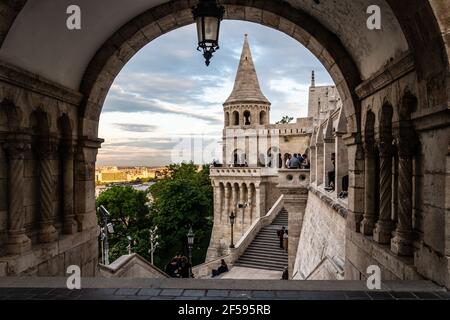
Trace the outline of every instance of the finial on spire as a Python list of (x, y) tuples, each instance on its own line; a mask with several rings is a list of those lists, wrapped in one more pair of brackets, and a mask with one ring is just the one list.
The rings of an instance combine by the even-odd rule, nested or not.
[(315, 73), (313, 69), (311, 79), (311, 87), (315, 87)]

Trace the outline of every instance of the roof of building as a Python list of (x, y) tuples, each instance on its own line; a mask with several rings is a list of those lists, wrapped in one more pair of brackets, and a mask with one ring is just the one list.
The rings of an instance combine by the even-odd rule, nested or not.
[(256, 102), (270, 104), (269, 100), (265, 97), (261, 91), (256, 71), (249, 46), (247, 35), (245, 35), (244, 43), (239, 65), (235, 81), (233, 90), (231, 94), (224, 104), (247, 102)]

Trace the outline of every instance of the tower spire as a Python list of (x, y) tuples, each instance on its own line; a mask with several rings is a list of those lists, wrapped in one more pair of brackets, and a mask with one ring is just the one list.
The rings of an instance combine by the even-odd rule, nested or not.
[(311, 77), (311, 87), (315, 87), (315, 72), (313, 69)]
[(255, 67), (253, 61), (248, 40), (248, 35), (245, 33), (243, 48), (235, 80), (233, 91), (225, 103), (226, 104), (237, 102), (253, 102), (270, 103), (261, 91)]

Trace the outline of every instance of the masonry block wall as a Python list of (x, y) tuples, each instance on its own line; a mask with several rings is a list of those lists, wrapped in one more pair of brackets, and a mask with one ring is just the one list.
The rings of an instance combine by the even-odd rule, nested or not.
[[(6, 64), (0, 64), (0, 71), (0, 245), (0, 275), (25, 275), (48, 276), (64, 275), (69, 265), (78, 265), (84, 275), (95, 276), (98, 259), (98, 230), (95, 211), (95, 198), (91, 197), (94, 192), (94, 181), (91, 176), (91, 170), (76, 170), (88, 163), (94, 168), (96, 149), (89, 147), (87, 142), (77, 137), (77, 105), (81, 99), (80, 95), (48, 81), (44, 81), (17, 68)], [(89, 188), (79, 188), (80, 184), (93, 186)], [(86, 206), (86, 198), (91, 200)]]

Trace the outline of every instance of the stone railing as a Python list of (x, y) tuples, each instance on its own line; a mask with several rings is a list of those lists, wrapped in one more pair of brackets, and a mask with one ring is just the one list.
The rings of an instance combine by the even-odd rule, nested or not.
[(272, 176), (277, 175), (278, 169), (261, 167), (222, 167), (224, 168), (210, 167), (210, 177), (234, 177), (238, 176), (251, 177)]
[(230, 254), (234, 256), (233, 261), (238, 260), (241, 255), (242, 255), (259, 232), (265, 227), (271, 224), (274, 220), (283, 207), (284, 203), (283, 201), (284, 197), (282, 194), (277, 201), (268, 212), (266, 215), (256, 220), (243, 236), (238, 242), (235, 247), (235, 248), (231, 250)]
[(302, 187), (308, 189), (310, 182), (310, 169), (283, 169), (278, 171), (278, 179), (279, 183), (278, 188), (300, 188)]
[(221, 257), (215, 259), (194, 267), (192, 270), (193, 273), (196, 278), (202, 278), (206, 277), (211, 276), (213, 269), (217, 269), (220, 265), (222, 259), (224, 259), (227, 264), (231, 268), (233, 265), (245, 251), (254, 239), (259, 232), (265, 227), (271, 224), (283, 207), (284, 203), (283, 198), (285, 197), (282, 195), (272, 207), (266, 215), (254, 221), (251, 226), (238, 242), (235, 246), (235, 248), (230, 249), (230, 253)]

